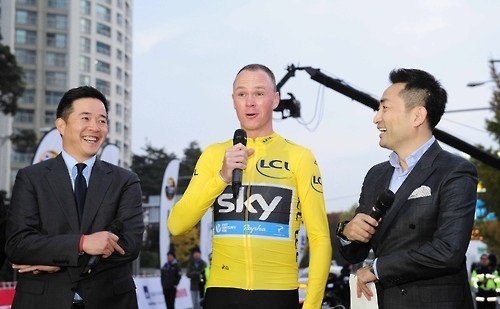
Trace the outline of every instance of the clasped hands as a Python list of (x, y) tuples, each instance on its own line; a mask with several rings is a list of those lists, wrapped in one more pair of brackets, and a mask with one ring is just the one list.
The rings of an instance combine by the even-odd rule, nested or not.
[[(366, 214), (362, 213), (358, 213), (344, 228), (343, 233), (349, 240), (362, 243), (368, 243), (374, 234), (379, 223), (378, 221)], [(370, 271), (369, 267), (362, 267), (356, 271), (357, 285), (356, 294), (359, 299), (363, 294), (369, 301), (374, 296), (367, 283), (374, 282), (377, 280), (375, 274)]]
[[(118, 244), (119, 237), (116, 235), (108, 231), (102, 231), (87, 235), (84, 235), (82, 251), (90, 255), (101, 255), (102, 258), (107, 258), (115, 251), (122, 255), (126, 253)], [(21, 273), (27, 273), (31, 272), (34, 274), (38, 274), (43, 272), (50, 273), (55, 273), (62, 268), (58, 266), (42, 265), (27, 265), (13, 264), (11, 267)]]

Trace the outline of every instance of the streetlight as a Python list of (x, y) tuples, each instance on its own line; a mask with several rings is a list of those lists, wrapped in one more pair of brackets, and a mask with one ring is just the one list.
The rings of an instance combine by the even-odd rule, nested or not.
[(488, 81), (476, 82), (471, 82), (467, 83), (467, 87), (474, 87), (483, 85), (490, 82), (492, 82), (495, 80), (486, 80)]
[[(475, 82), (469, 82), (467, 85), (467, 87), (474, 87), (483, 85), (490, 82), (496, 82), (493, 80), (485, 80), (487, 81)], [(489, 64), (493, 65), (495, 63), (500, 63), (500, 59), (492, 59), (488, 61), (491, 63)]]

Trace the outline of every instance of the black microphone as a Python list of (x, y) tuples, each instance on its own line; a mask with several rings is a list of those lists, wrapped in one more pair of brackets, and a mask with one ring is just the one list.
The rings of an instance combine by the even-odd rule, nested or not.
[[(237, 168), (236, 167), (233, 171), (232, 176), (232, 188), (233, 198), (237, 199), (242, 182), (242, 170)], [(233, 145), (240, 143), (246, 146), (247, 141), (247, 137), (246, 132), (242, 129), (237, 129), (234, 134), (233, 141)]]
[[(92, 255), (84, 269), (80, 275), (81, 276), (83, 277), (91, 274), (99, 262), (101, 258), (101, 255)], [(119, 235), (123, 228), (123, 223), (120, 219), (116, 219), (111, 222), (111, 223), (108, 228), (108, 231), (116, 235)]]
[(377, 221), (384, 216), (387, 210), (391, 207), (393, 203), (395, 198), (395, 194), (391, 191), (387, 189), (384, 191), (379, 195), (375, 204), (372, 208), (370, 213), (369, 216), (377, 220)]

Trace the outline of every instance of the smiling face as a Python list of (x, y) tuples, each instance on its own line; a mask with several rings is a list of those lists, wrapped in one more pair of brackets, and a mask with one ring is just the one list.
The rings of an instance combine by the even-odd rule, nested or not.
[(56, 121), (56, 126), (62, 137), (63, 149), (78, 161), (82, 162), (96, 155), (106, 138), (108, 131), (107, 113), (103, 102), (95, 98), (81, 98), (72, 102), (72, 110), (67, 117), (67, 119), (59, 118)]
[(405, 158), (419, 147), (424, 142), (430, 138), (430, 130), (423, 125), (427, 114), (424, 106), (418, 106), (408, 109), (400, 92), (405, 88), (405, 83), (396, 83), (387, 88), (383, 95), (377, 112), (373, 120), (380, 132), (379, 146), (395, 151), (401, 158)]
[(272, 80), (267, 73), (260, 69), (258, 70), (243, 70), (237, 76), (233, 85), (233, 104), (242, 129), (246, 131), (249, 138), (261, 137), (269, 135), (273, 133), (272, 120), (273, 109), (279, 104), (279, 94), (276, 90)]

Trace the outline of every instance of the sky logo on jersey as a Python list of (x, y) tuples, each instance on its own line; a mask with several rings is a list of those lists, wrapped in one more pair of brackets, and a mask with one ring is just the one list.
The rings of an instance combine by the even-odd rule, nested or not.
[(287, 161), (283, 161), (278, 159), (266, 160), (262, 159), (257, 161), (256, 166), (257, 171), (261, 174), (267, 177), (277, 179), (285, 179), (291, 177), (292, 175), (290, 168), (290, 163)]
[[(291, 189), (271, 186), (251, 186), (251, 192), (247, 192), (249, 187), (245, 186), (241, 188), (237, 199), (235, 200), (229, 187), (214, 201), (214, 237), (222, 236), (253, 235), (264, 237), (283, 238), (291, 238), (290, 232), (292, 201), (293, 192)], [(247, 216), (248, 220), (244, 220)]]

